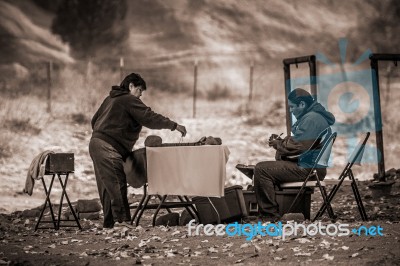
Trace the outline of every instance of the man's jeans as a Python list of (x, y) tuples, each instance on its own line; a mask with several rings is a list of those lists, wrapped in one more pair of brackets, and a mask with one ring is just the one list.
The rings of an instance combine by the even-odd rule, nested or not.
[(94, 167), (98, 190), (103, 209), (104, 216), (103, 227), (108, 228), (112, 228), (115, 222), (130, 221), (130, 211), (127, 196), (127, 183), (125, 173), (124, 173), (122, 156), (108, 143), (98, 138), (91, 138), (89, 145), (89, 152), (93, 161)]
[[(277, 201), (276, 203), (275, 187), (284, 182), (301, 182), (305, 180), (311, 169), (300, 168), (297, 163), (288, 161), (266, 161), (258, 163), (255, 167), (254, 176), (254, 187), (257, 200), (259, 207), (259, 211), (261, 215), (279, 217), (278, 206)], [(323, 169), (317, 169), (318, 176), (322, 179), (326, 176), (326, 169), (322, 168)]]

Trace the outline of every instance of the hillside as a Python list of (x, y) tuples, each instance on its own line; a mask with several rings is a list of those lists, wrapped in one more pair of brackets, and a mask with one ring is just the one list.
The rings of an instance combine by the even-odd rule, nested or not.
[[(359, 0), (352, 0), (340, 3), (329, 0), (319, 1), (313, 0), (300, 3), (296, 1), (255, 0), (251, 1), (216, 1), (204, 0), (200, 1), (178, 0), (156, 1), (137, 0), (128, 2), (129, 7), (126, 19), (130, 29), (129, 44), (131, 49), (121, 54), (125, 60), (126, 71), (140, 71), (156, 86), (170, 90), (191, 87), (193, 78), (193, 63), (197, 61), (204, 77), (209, 83), (198, 85), (207, 87), (226, 86), (239, 90), (248, 86), (248, 68), (252, 61), (256, 66), (255, 78), (261, 88), (271, 83), (282, 84), (282, 79), (276, 80), (276, 73), (281, 73), (281, 62), (282, 58), (312, 54), (322, 51), (334, 61), (338, 61), (337, 40), (345, 36), (354, 47), (362, 46), (355, 37), (359, 26), (360, 18), (373, 18), (372, 6)], [(0, 31), (3, 44), (0, 51), (2, 64), (17, 63), (24, 66), (29, 63), (46, 60), (68, 63), (74, 61), (68, 54), (68, 47), (49, 31), (54, 14), (37, 6), (33, 0), (0, 2)], [(106, 59), (113, 68), (118, 68), (120, 58), (115, 56), (115, 47), (107, 47), (100, 50), (99, 58)]]
[(0, 1), (0, 33), (2, 41), (0, 63), (4, 64), (17, 63), (24, 65), (34, 62), (49, 60), (65, 63), (71, 63), (74, 61), (68, 54), (68, 47), (64, 44), (46, 28), (37, 25), (25, 14), (30, 10), (22, 10), (8, 2)]

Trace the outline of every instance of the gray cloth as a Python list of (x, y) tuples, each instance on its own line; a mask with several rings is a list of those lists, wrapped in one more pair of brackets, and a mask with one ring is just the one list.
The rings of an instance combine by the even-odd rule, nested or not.
[(48, 155), (55, 152), (48, 150), (47, 150), (42, 152), (35, 157), (31, 163), (29, 168), (28, 171), (25, 184), (25, 188), (23, 190), (24, 193), (26, 193), (31, 196), (32, 195), (35, 181), (36, 180), (43, 178), (43, 177), (45, 173), (45, 163)]

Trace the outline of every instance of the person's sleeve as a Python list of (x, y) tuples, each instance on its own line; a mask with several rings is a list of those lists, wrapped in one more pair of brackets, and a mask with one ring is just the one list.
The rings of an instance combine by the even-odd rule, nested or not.
[(94, 127), (94, 126), (97, 120), (99, 111), (97, 110), (93, 117), (92, 116), (91, 125), (93, 131)]
[(277, 144), (277, 153), (281, 156), (288, 156), (299, 155), (310, 148), (314, 141), (319, 135), (314, 136), (315, 129), (315, 125), (313, 119), (309, 119), (299, 123), (296, 130), (294, 135), (285, 137), (282, 141)]
[(151, 129), (166, 129), (175, 130), (177, 126), (177, 123), (162, 115), (155, 112), (149, 107), (144, 104), (140, 99), (136, 99), (138, 100), (133, 101), (129, 109), (131, 115), (136, 121), (142, 125)]

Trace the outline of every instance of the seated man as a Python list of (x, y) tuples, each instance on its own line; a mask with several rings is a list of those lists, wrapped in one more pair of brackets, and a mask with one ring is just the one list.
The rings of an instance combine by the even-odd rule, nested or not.
[[(332, 113), (326, 111), (324, 107), (313, 99), (313, 97), (305, 90), (298, 88), (288, 94), (288, 103), (291, 113), (298, 119), (292, 127), (292, 136), (286, 136), (283, 140), (279, 137), (275, 138), (270, 138), (269, 145), (276, 149), (276, 161), (270, 161), (260, 162), (255, 166), (254, 175), (254, 188), (259, 207), (259, 211), (261, 215), (274, 220), (279, 219), (278, 206), (275, 197), (275, 191), (274, 186), (284, 182), (298, 182), (304, 181), (309, 173), (311, 167), (311, 163), (303, 162), (300, 166), (299, 162), (287, 160), (288, 156), (299, 155), (308, 150), (323, 130), (334, 124), (335, 118)], [(326, 174), (326, 168), (319, 168), (317, 171), (319, 177), (323, 179)]]

